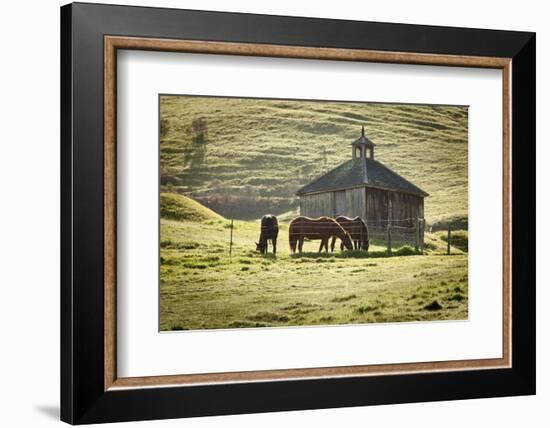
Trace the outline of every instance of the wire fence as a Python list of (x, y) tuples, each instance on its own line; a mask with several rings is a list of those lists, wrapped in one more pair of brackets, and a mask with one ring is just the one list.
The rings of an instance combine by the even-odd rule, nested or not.
[[(402, 219), (361, 220), (366, 227), (366, 232), (371, 243), (379, 246), (384, 245), (389, 252), (396, 248), (408, 245), (421, 252), (424, 250), (424, 235), (426, 223), (424, 218), (406, 218)], [(298, 232), (308, 234), (323, 234), (334, 230), (334, 224), (313, 223), (298, 226)], [(361, 225), (348, 225), (347, 229), (350, 234), (358, 234), (362, 237), (363, 229)], [(230, 255), (233, 244), (233, 220), (231, 220), (230, 227), (230, 241), (229, 243)], [(274, 225), (267, 227), (260, 226), (261, 232), (270, 232)], [(341, 226), (346, 230), (345, 224)]]
[(425, 220), (422, 218), (409, 219), (387, 220), (379, 222), (369, 227), (369, 236), (372, 240), (385, 243), (387, 251), (391, 252), (392, 248), (408, 245), (421, 252), (424, 250), (424, 242)]

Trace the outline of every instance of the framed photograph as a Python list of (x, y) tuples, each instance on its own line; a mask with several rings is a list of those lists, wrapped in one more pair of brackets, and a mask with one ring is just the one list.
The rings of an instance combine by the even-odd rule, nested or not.
[(76, 3), (61, 7), (61, 153), (62, 159), (61, 420), (75, 424), (535, 394), (535, 35), (531, 33)]

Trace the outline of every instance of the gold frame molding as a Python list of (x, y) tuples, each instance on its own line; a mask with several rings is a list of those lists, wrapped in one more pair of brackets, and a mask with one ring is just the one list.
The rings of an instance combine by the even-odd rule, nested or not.
[[(511, 159), (511, 58), (446, 55), (293, 46), (147, 38), (104, 36), (104, 390), (134, 388), (245, 382), (315, 378), (353, 377), (373, 375), (506, 368), (511, 367), (511, 276), (512, 272), (511, 259), (512, 180)], [(116, 363), (116, 298), (116, 188), (116, 128), (117, 49), (272, 57), (408, 64), (452, 66), (501, 69), (503, 85), (503, 318), (502, 326), (503, 342), (502, 358), (373, 365), (273, 370), (118, 378)]]

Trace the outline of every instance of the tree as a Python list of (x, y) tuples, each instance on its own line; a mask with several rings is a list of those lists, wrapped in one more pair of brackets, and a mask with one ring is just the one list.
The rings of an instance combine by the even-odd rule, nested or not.
[(193, 120), (191, 126), (193, 134), (192, 139), (192, 150), (190, 159), (191, 167), (199, 167), (203, 165), (205, 157), (206, 151), (206, 146), (208, 142), (208, 130), (207, 121), (201, 117)]

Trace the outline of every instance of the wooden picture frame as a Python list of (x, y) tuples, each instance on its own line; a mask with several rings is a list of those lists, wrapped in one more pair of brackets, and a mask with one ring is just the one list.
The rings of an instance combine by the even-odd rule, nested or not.
[[(333, 407), (529, 394), (535, 393), (535, 274), (534, 255), (535, 57), (535, 34), (529, 33), (360, 22), (118, 6), (71, 4), (61, 8), (61, 97), (62, 161), (61, 354), (62, 420), (72, 424)], [(120, 49), (374, 62), (490, 68), (502, 69), (503, 76), (503, 324), (503, 358), (491, 359), (204, 374), (119, 378), (116, 369), (116, 54)]]

